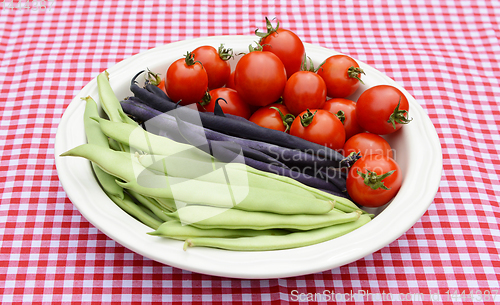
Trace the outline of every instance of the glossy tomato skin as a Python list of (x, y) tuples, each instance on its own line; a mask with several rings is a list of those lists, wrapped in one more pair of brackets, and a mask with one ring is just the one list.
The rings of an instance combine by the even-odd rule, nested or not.
[(343, 155), (346, 156), (353, 152), (355, 153), (360, 152), (361, 156), (366, 156), (372, 154), (378, 154), (387, 156), (393, 159), (393, 151), (389, 143), (382, 137), (378, 135), (371, 133), (359, 133), (348, 139), (344, 145), (343, 150)]
[(158, 83), (157, 87), (161, 89), (166, 95), (167, 93), (165, 87), (165, 80), (163, 79), (161, 79), (160, 83)]
[(305, 53), (305, 49), (302, 41), (296, 34), (291, 31), (286, 29), (278, 28), (279, 29), (266, 37), (260, 40), (259, 44), (263, 46), (263, 51), (268, 51), (274, 53), (283, 63), (286, 70), (286, 74), (288, 78), (296, 72), (300, 70), (302, 61), (303, 61)]
[(319, 68), (317, 73), (322, 77), (326, 84), (327, 90), (327, 95), (332, 98), (338, 97), (343, 98), (353, 94), (359, 87), (360, 83), (358, 79), (349, 76), (349, 67), (359, 68), (358, 63), (352, 58), (346, 55), (333, 55), (326, 59), (322, 66)]
[(272, 53), (264, 51), (253, 51), (240, 58), (235, 68), (234, 80), (236, 89), (244, 101), (250, 105), (259, 106), (265, 106), (275, 102), (281, 97), (287, 80), (284, 65), (278, 57)]
[(277, 103), (273, 103), (273, 104), (259, 108), (258, 110), (253, 113), (249, 120), (255, 123), (260, 126), (285, 132), (286, 127), (283, 123), (283, 121), (278, 111), (270, 107), (278, 108), (285, 117), (289, 112), (287, 108), (282, 104)]
[(283, 95), (283, 101), (285, 105), (292, 114), (296, 115), (308, 109), (321, 109), (324, 105), (326, 101), (326, 85), (322, 78), (316, 73), (309, 71), (300, 71), (293, 74), (286, 83)]
[(230, 74), (230, 75), (225, 85), (226, 88), (230, 88), (236, 90), (236, 87), (234, 83), (234, 72), (233, 70)]
[[(346, 183), (348, 193), (354, 202), (366, 207), (379, 207), (388, 203), (398, 192), (402, 183), (402, 173), (400, 167), (393, 158), (381, 155), (373, 154), (361, 158), (354, 163), (349, 172)], [(358, 170), (362, 173), (367, 173), (367, 170), (372, 171), (379, 175), (381, 175), (393, 170), (394, 172), (381, 181), (389, 190), (381, 188), (374, 190), (365, 184), (364, 179), (358, 174)]]
[(290, 134), (318, 144), (323, 145), (336, 150), (340, 149), (343, 147), (345, 140), (345, 132), (341, 122), (334, 114), (322, 109), (311, 109), (309, 113), (315, 113), (311, 122), (308, 126), (304, 127), (301, 122), (301, 119), (307, 111), (303, 112), (296, 117), (291, 126), (290, 130)]
[(201, 46), (192, 51), (192, 52), (196, 61), (200, 61), (207, 73), (208, 79), (208, 88), (209, 90), (222, 87), (226, 84), (231, 72), (231, 68), (229, 62), (222, 59), (219, 55), (218, 50), (211, 46)]
[(403, 125), (399, 123), (395, 123), (395, 129), (389, 119), (394, 112), (400, 100), (399, 109), (409, 111), (409, 104), (407, 99), (403, 93), (398, 89), (389, 85), (379, 85), (370, 88), (363, 92), (358, 99), (356, 106), (357, 120), (361, 127), (370, 132), (381, 135), (384, 135), (392, 133), (400, 129)]
[(197, 106), (200, 111), (210, 112), (214, 112), (215, 102), (218, 98), (223, 98), (226, 102), (219, 100), (218, 102), (222, 109), (225, 114), (230, 114), (238, 116), (249, 119), (252, 113), (251, 107), (241, 99), (237, 91), (233, 89), (229, 88), (219, 88), (208, 91), (211, 98), (209, 103), (203, 106)]
[(356, 102), (343, 98), (334, 98), (327, 100), (323, 107), (323, 109), (328, 111), (336, 115), (340, 110), (344, 112), (345, 119), (343, 123), (346, 134), (346, 140), (359, 133), (364, 132), (364, 129), (359, 125), (357, 121), (356, 108)]
[(206, 71), (200, 63), (195, 63), (191, 65), (186, 64), (186, 58), (181, 58), (172, 63), (167, 70), (165, 84), (165, 88), (168, 96), (175, 102), (181, 101), (180, 105), (187, 105), (199, 102), (206, 92), (208, 85), (208, 77)]

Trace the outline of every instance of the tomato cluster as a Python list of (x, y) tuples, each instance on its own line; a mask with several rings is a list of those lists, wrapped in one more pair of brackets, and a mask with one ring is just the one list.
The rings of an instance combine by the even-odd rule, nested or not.
[(200, 46), (172, 64), (167, 70), (166, 77), (159, 85), (173, 101), (183, 105), (196, 104), (199, 111), (213, 112), (217, 99), (224, 113), (241, 116), (261, 126), (287, 132), (295, 136), (341, 151), (347, 156), (351, 153), (359, 153), (363, 156), (351, 167), (347, 180), (347, 191), (354, 201), (363, 206), (380, 206), (387, 203), (397, 192), (401, 184), (401, 171), (392, 157), (391, 146), (380, 136), (394, 132), (410, 121), (407, 117), (409, 106), (408, 101), (404, 94), (394, 86), (382, 85), (366, 89), (356, 101), (348, 99), (362, 84), (361, 76), (365, 73), (353, 58), (342, 54), (330, 56), (318, 67), (314, 68), (312, 61), (306, 55), (304, 45), (299, 37), (291, 31), (279, 27), (279, 21), (275, 28), (266, 17), (267, 32), (254, 31), (260, 39), (258, 45), (249, 47), (249, 52), (240, 57), (232, 72), (228, 59), (234, 56), (233, 51), (221, 45), (218, 50), (211, 46)]

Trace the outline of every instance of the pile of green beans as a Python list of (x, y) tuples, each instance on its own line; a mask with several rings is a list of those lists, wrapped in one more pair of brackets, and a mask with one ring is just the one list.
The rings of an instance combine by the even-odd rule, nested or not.
[(150, 235), (184, 241), (184, 247), (201, 246), (242, 251), (261, 251), (294, 248), (323, 242), (348, 233), (369, 222), (372, 216), (361, 210), (349, 200), (304, 185), (292, 179), (267, 172), (260, 171), (240, 163), (223, 163), (195, 147), (149, 133), (125, 115), (109, 83), (109, 74), (105, 71), (97, 77), (98, 90), (101, 105), (107, 117), (100, 117), (97, 104), (91, 97), (82, 98), (85, 102), (84, 123), (87, 142), (60, 155), (82, 157), (90, 161), (97, 180), (110, 199), (127, 213), (153, 230)]

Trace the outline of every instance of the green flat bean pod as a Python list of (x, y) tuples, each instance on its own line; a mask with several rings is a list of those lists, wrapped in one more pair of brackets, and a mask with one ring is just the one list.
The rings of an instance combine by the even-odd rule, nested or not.
[(130, 146), (149, 154), (153, 154), (169, 156), (177, 154), (187, 158), (191, 158), (194, 160), (209, 161), (214, 160), (212, 156), (188, 144), (179, 143), (168, 138), (156, 135), (149, 132), (138, 126), (134, 126), (124, 123), (112, 121), (100, 118), (95, 118), (99, 122), (102, 132), (107, 136), (125, 145)]
[(110, 195), (109, 196), (111, 200), (126, 212), (133, 216), (146, 225), (156, 230), (163, 223), (156, 218), (152, 216), (146, 212), (133, 202), (132, 198), (126, 194), (123, 199), (116, 196)]
[(309, 230), (357, 220), (360, 216), (360, 212), (343, 213), (333, 210), (325, 214), (315, 215), (307, 215), (303, 214), (291, 215), (286, 215), (263, 212), (252, 212), (235, 209), (234, 208), (226, 209), (217, 207), (188, 205), (179, 209), (175, 212), (167, 215), (179, 220), (184, 224), (188, 224), (198, 228), (205, 229), (217, 228), (228, 229), (252, 229), (256, 230), (275, 229)]
[(184, 251), (189, 247), (201, 246), (238, 251), (264, 251), (288, 249), (313, 245), (333, 239), (351, 232), (369, 222), (372, 219), (367, 215), (362, 215), (355, 221), (307, 231), (294, 232), (286, 235), (278, 236), (272, 236), (266, 235), (251, 237), (230, 238), (204, 237), (195, 237), (186, 239), (184, 245)]
[(140, 163), (134, 161), (129, 153), (115, 151), (90, 144), (84, 144), (65, 152), (61, 156), (78, 156), (86, 158), (97, 164), (106, 172), (124, 181), (117, 181), (118, 185), (148, 197), (159, 198), (169, 198), (186, 202), (227, 207), (237, 206), (238, 209), (257, 211), (265, 211), (286, 214), (296, 214), (300, 213), (311, 214), (323, 214), (333, 209), (333, 202), (308, 197), (304, 197), (289, 193), (260, 188), (251, 188), (244, 186), (220, 184), (211, 182), (156, 175), (143, 167)]
[(184, 240), (195, 237), (223, 237), (227, 238), (246, 237), (250, 237), (264, 235), (268, 235), (273, 236), (289, 234), (289, 231), (277, 229), (265, 230), (234, 229), (201, 229), (188, 225), (183, 225), (179, 220), (170, 220), (160, 225), (160, 226), (156, 231), (148, 233), (150, 235), (165, 237), (180, 240)]
[(282, 214), (324, 214), (332, 210), (334, 206), (334, 202), (322, 200), (314, 198), (302, 197), (294, 194), (266, 189), (249, 188), (245, 186), (233, 186), (191, 179), (185, 179), (172, 177), (168, 177), (168, 186), (157, 188), (144, 186), (134, 181), (128, 182), (117, 182), (121, 187), (132, 190), (149, 197), (158, 198), (169, 198), (181, 201), (190, 204), (196, 204), (224, 208), (230, 208), (235, 207), (236, 209), (250, 211), (261, 211)]
[(334, 195), (303, 184), (291, 178), (284, 176), (277, 175), (275, 174), (257, 170), (252, 168), (250, 170), (251, 172), (262, 176), (269, 177), (276, 179), (288, 184), (300, 187), (309, 192), (314, 196), (319, 199), (328, 200), (335, 200), (336, 208), (345, 212), (361, 211), (363, 213), (367, 213), (361, 209), (349, 199)]
[[(157, 203), (164, 209), (170, 212), (166, 212), (167, 216), (168, 214), (169, 213), (174, 212), (177, 210), (176, 201), (170, 198), (154, 198)], [(173, 219), (172, 217), (171, 219)]]
[(300, 187), (272, 178), (255, 174), (250, 166), (242, 163), (225, 163), (214, 160), (210, 161), (201, 161), (179, 156), (168, 156), (144, 154), (138, 156), (138, 161), (146, 168), (156, 173), (170, 176), (187, 178), (213, 182), (227, 184), (229, 179), (231, 185), (247, 185), (251, 188), (263, 188), (281, 191), (302, 196), (302, 197), (315, 198), (312, 193)]
[(171, 217), (167, 216), (166, 212), (167, 213), (173, 212), (173, 210), (163, 208), (155, 199), (149, 198), (130, 190), (128, 190), (128, 191), (133, 198), (134, 198), (143, 205), (150, 210), (160, 219), (164, 221), (168, 221), (173, 219)]
[[(132, 126), (122, 123), (108, 121), (108, 120), (101, 119), (99, 120), (102, 131), (108, 136), (118, 141), (136, 148), (153, 155), (158, 155), (171, 156), (177, 154), (181, 157), (205, 162), (209, 162), (213, 161), (213, 157), (189, 145), (176, 142), (165, 137), (155, 135), (146, 131), (139, 127), (135, 128)], [(248, 166), (244, 170), (240, 167), (235, 167), (235, 169), (242, 170), (254, 174), (280, 181), (286, 184), (299, 187), (309, 192), (317, 198), (324, 200), (335, 200), (337, 208), (346, 212), (350, 212), (362, 210), (351, 201), (345, 198), (339, 197), (305, 185), (291, 178), (257, 170)], [(132, 144), (130, 141), (131, 137), (134, 139)], [(166, 147), (170, 147), (168, 151)]]
[(138, 124), (124, 113), (119, 101), (111, 87), (109, 80), (109, 74), (106, 70), (97, 76), (98, 93), (100, 98), (101, 105), (104, 111), (110, 120), (116, 122), (125, 122), (133, 126), (138, 126)]
[(61, 156), (73, 156), (82, 157), (94, 162), (102, 169), (109, 174), (122, 180), (129, 181), (136, 181), (136, 175), (134, 169), (134, 165), (137, 166), (137, 172), (141, 172), (144, 168), (137, 162), (134, 163), (130, 153), (108, 149), (92, 144), (83, 144), (61, 154)]
[[(90, 96), (82, 99), (86, 102), (84, 113), (84, 127), (88, 143), (96, 145), (105, 148), (109, 148), (108, 139), (102, 132), (98, 123), (90, 118), (98, 115), (97, 103)], [(123, 190), (115, 181), (116, 178), (102, 170), (95, 162), (91, 162), (92, 168), (99, 183), (104, 190), (111, 195), (116, 196), (123, 200), (124, 197)]]

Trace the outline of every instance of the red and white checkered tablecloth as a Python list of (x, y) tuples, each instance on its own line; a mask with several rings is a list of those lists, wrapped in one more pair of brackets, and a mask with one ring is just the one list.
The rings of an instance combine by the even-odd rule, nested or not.
[[(16, 9), (17, 1), (2, 1), (0, 17), (0, 300), (6, 304), (53, 304), (135, 303), (156, 304), (171, 302), (301, 302), (327, 291), (358, 302), (382, 303), (381, 297), (391, 297), (398, 302), (404, 297), (423, 297), (417, 304), (440, 299), (446, 303), (492, 302), (492, 295), (500, 293), (500, 229), (499, 225), (500, 173), (500, 43), (500, 1), (432, 1), (428, 0), (382, 1), (234, 1), (216, 0), (170, 1), (166, 4), (150, 1), (53, 0), (49, 1), (30, 1), (31, 9)], [(170, 42), (211, 35), (252, 35), (255, 28), (265, 28), (264, 16), (279, 18), (282, 26), (292, 30), (305, 41), (346, 53), (386, 73), (409, 91), (428, 113), (438, 133), (443, 151), (443, 175), (439, 190), (429, 209), (413, 227), (390, 245), (353, 263), (320, 273), (284, 279), (256, 280), (238, 280), (192, 273), (151, 261), (114, 242), (83, 218), (67, 197), (58, 179), (54, 158), (54, 137), (63, 112), (80, 89), (101, 71), (132, 55)]]

